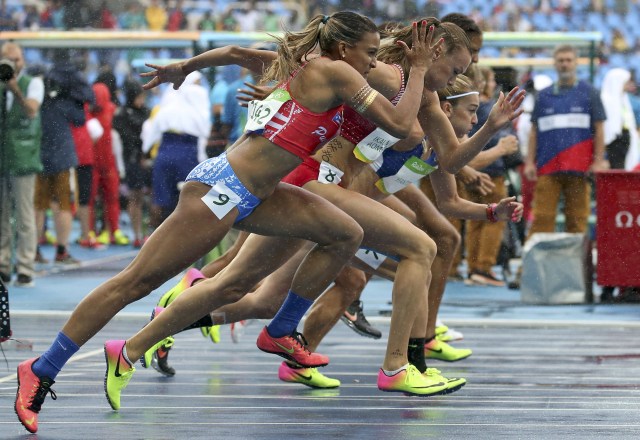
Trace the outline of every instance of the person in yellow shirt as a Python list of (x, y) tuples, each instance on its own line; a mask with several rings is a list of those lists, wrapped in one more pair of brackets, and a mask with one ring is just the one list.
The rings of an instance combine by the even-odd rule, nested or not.
[(145, 16), (147, 23), (148, 29), (154, 31), (161, 31), (165, 29), (168, 20), (168, 16), (165, 8), (159, 4), (159, 0), (151, 0), (150, 5), (146, 8), (145, 12)]

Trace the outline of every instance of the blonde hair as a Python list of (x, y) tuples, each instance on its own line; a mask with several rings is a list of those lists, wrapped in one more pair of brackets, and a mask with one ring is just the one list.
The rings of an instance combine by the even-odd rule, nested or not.
[[(407, 76), (410, 69), (410, 64), (405, 55), (404, 49), (396, 43), (401, 40), (411, 48), (412, 40), (412, 25), (402, 27), (390, 28), (385, 29), (387, 37), (382, 42), (377, 58), (381, 61), (388, 64), (399, 64)], [(453, 23), (442, 23), (437, 19), (433, 17), (428, 17), (417, 21), (419, 30), (422, 25), (422, 21), (426, 21), (426, 27), (434, 26), (433, 42), (437, 41), (442, 37), (444, 40), (445, 54), (447, 55), (461, 48), (465, 49), (471, 54), (470, 43), (468, 37), (462, 29)]]
[(286, 32), (283, 38), (276, 37), (278, 44), (278, 57), (271, 65), (262, 78), (262, 82), (273, 80), (280, 82), (289, 78), (299, 67), (309, 54), (319, 47), (321, 51), (329, 52), (337, 42), (344, 42), (350, 45), (354, 45), (361, 40), (365, 33), (378, 33), (377, 27), (369, 18), (353, 12), (343, 11), (335, 13), (330, 16), (318, 15), (314, 17), (304, 29), (298, 32)]

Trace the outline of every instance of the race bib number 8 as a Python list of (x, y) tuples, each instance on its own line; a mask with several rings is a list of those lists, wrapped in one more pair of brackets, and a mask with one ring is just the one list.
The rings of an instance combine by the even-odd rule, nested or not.
[(336, 185), (340, 183), (344, 172), (339, 169), (331, 164), (325, 161), (323, 161), (320, 166), (318, 180), (320, 183), (329, 184), (334, 184)]
[(358, 143), (354, 149), (354, 155), (360, 160), (366, 163), (369, 163), (374, 161), (388, 148), (397, 143), (400, 139), (392, 136), (379, 128), (376, 128), (375, 130)]
[(241, 197), (236, 194), (222, 182), (217, 182), (206, 195), (201, 198), (201, 199), (218, 218), (221, 219), (225, 216), (235, 207), (241, 202)]
[(278, 111), (284, 103), (291, 99), (290, 94), (285, 90), (281, 89), (277, 89), (262, 101), (256, 100), (250, 101), (248, 105), (248, 118), (245, 127), (245, 132), (247, 131), (252, 132), (265, 130), (264, 129), (266, 125)]
[(386, 256), (382, 254), (379, 254), (372, 250), (361, 248), (356, 252), (355, 257), (362, 261), (364, 263), (373, 268), (374, 270), (379, 268), (386, 258)]

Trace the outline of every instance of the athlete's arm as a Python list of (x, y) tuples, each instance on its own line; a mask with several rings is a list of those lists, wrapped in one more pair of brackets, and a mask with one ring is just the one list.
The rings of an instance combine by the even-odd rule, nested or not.
[[(478, 221), (488, 220), (487, 215), (487, 205), (475, 203), (462, 198), (458, 196), (454, 176), (439, 168), (429, 175), (436, 198), (438, 208), (445, 216)], [(522, 215), (522, 204), (515, 201), (515, 197), (510, 197), (501, 200), (497, 205), (495, 211), (498, 219), (504, 221), (508, 220), (519, 221)]]
[(186, 60), (162, 66), (148, 63), (147, 66), (156, 70), (144, 73), (140, 76), (152, 79), (142, 87), (147, 90), (155, 87), (160, 84), (169, 82), (173, 83), (174, 89), (178, 89), (188, 74), (207, 67), (212, 67), (228, 65), (238, 65), (259, 74), (263, 73), (277, 57), (277, 53), (272, 51), (246, 48), (234, 45), (213, 49)]
[(459, 142), (447, 117), (440, 107), (437, 93), (424, 90), (423, 95), (423, 102), (418, 117), (426, 136), (437, 154), (440, 166), (446, 171), (452, 174), (456, 173), (482, 150), (482, 149), (499, 130), (522, 113), (522, 109), (518, 110), (525, 95), (516, 86), (507, 96), (501, 93), (486, 122), (472, 137), (463, 142)]

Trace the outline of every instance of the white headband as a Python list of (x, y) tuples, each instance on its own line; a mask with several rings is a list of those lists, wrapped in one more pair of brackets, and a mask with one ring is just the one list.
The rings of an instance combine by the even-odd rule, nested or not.
[(448, 100), (456, 99), (462, 97), (470, 95), (479, 95), (479, 92), (477, 91), (471, 91), (469, 92), (463, 93), (446, 97), (445, 99)]

